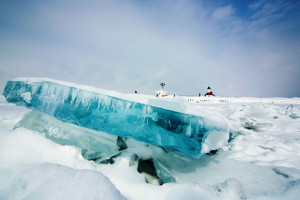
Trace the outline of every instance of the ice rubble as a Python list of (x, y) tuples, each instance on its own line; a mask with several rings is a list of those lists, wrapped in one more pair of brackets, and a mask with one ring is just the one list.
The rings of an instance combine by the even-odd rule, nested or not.
[(228, 125), (222, 121), (211, 121), (208, 117), (198, 116), (166, 109), (148, 104), (133, 101), (134, 97), (121, 99), (120, 95), (112, 96), (115, 93), (109, 93), (79, 86), (57, 81), (28, 79), (19, 79), (12, 81), (8, 81), (3, 94), (8, 102), (16, 103), (18, 105), (29, 107), (50, 115), (64, 122), (70, 123), (98, 131), (102, 131), (107, 133), (124, 137), (131, 137), (137, 140), (156, 145), (169, 149), (173, 149), (191, 157), (198, 157), (202, 154), (221, 147), (227, 144), (229, 137), (229, 132)]

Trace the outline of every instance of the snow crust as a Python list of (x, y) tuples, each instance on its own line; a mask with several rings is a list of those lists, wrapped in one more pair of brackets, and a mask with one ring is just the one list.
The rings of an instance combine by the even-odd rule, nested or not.
[(130, 101), (146, 104), (163, 108), (180, 112), (185, 112), (186, 108), (184, 104), (182, 104), (183, 98), (181, 100), (177, 99), (176, 98), (176, 101), (172, 100), (174, 99), (166, 98), (162, 101), (161, 102), (162, 98), (157, 99), (154, 95), (132, 94), (125, 94), (120, 92), (98, 88), (91, 86), (86, 85), (82, 85), (74, 83), (57, 80), (56, 80), (49, 78), (24, 77), (19, 77), (11, 81), (19, 81), (28, 84), (46, 82), (56, 83), (60, 85), (68, 86), (69, 87), (81, 89), (85, 91), (96, 93), (118, 98), (123, 99)]

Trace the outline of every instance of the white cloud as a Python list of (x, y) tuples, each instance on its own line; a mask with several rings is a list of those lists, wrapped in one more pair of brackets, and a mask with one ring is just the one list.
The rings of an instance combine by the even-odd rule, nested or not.
[(232, 6), (230, 5), (222, 7), (216, 9), (213, 13), (212, 15), (213, 19), (218, 20), (223, 20), (233, 15), (234, 11)]
[[(219, 8), (212, 12), (212, 8), (193, 1), (139, 1), (123, 0), (101, 1), (65, 1), (52, 1), (45, 4), (39, 0), (25, 9), (20, 5), (16, 4), (0, 9), (0, 19), (5, 19), (8, 25), (0, 27), (0, 90), (4, 87), (5, 81), (18, 76), (38, 76), (47, 77), (126, 92), (132, 92), (136, 89), (140, 93), (152, 94), (160, 88), (159, 83), (166, 82), (166, 88), (170, 93), (196, 95), (200, 92), (204, 93), (209, 84), (217, 95), (232, 96), (270, 96), (274, 95), (281, 96), (288, 95), (284, 88), (288, 85), (297, 85), (300, 73), (297, 67), (300, 62), (296, 52), (299, 52), (299, 39), (282, 41), (279, 37), (272, 35), (270, 31), (265, 31), (263, 37), (256, 37), (264, 31), (258, 26), (250, 26), (248, 21), (237, 16), (234, 12), (235, 8), (231, 5)], [(260, 88), (265, 82), (269, 82), (270, 87), (267, 93)], [(282, 55), (274, 63), (274, 55)], [(13, 14), (12, 10), (19, 10), (18, 14)], [(298, 87), (293, 87), (294, 91), (300, 91)], [(291, 67), (284, 69), (285, 64)], [(226, 21), (219, 21), (223, 19), (231, 19)], [(233, 87), (227, 87), (229, 82)], [(256, 8), (261, 9), (263, 4)]]
[(272, 1), (266, 0), (260, 0), (249, 5), (250, 10), (252, 11), (251, 20), (251, 26), (261, 26), (259, 27), (266, 26), (274, 22), (287, 15), (294, 7), (294, 6), (293, 2), (277, 0)]

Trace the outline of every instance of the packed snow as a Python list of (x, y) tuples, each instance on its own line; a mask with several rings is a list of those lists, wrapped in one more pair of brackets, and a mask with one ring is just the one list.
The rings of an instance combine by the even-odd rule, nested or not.
[(43, 199), (43, 200), (52, 199), (60, 200), (73, 199), (97, 199), (118, 200), (125, 199), (110, 181), (102, 173), (91, 170), (78, 170), (55, 164), (43, 163), (45, 164), (36, 164), (29, 166), (16, 176), (9, 190), (7, 198), (10, 199), (34, 199), (38, 200)]
[[(4, 96), (0, 96), (0, 199), (130, 199), (134, 200), (143, 199), (235, 199), (300, 199), (300, 101), (296, 98), (281, 98), (279, 103), (274, 99), (255, 101), (246, 98), (242, 98), (235, 102), (223, 102), (210, 100), (205, 102), (188, 101), (181, 97), (161, 99), (149, 98), (144, 95), (135, 95), (135, 97), (165, 105), (176, 105), (187, 113), (202, 116), (213, 115), (210, 117), (228, 124), (229, 133), (233, 134), (238, 132), (229, 143), (222, 143), (219, 150), (205, 154), (197, 159), (188, 157), (176, 152), (167, 150), (155, 145), (139, 142), (129, 138), (123, 138), (123, 143), (115, 136), (111, 136), (101, 132), (97, 135), (94, 131), (62, 122), (50, 116), (5, 102)], [(151, 167), (155, 170), (153, 175), (144, 168)], [(31, 101), (28, 95), (23, 95), (27, 101)], [(213, 134), (211, 140), (215, 140), (219, 137)], [(144, 167), (140, 161), (147, 161)]]

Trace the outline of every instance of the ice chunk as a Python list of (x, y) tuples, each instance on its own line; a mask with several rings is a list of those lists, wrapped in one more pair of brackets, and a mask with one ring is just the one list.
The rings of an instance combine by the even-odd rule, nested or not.
[(48, 138), (57, 143), (64, 145), (70, 145), (78, 147), (82, 149), (82, 155), (87, 159), (100, 159), (102, 160), (107, 159), (113, 156), (119, 152), (120, 147), (118, 144), (118, 140), (117, 136), (111, 135), (101, 132), (92, 130), (74, 125), (72, 124), (64, 123), (48, 115), (39, 112), (34, 110), (26, 114), (15, 126), (15, 128), (23, 127), (33, 131), (37, 131), (44, 134), (46, 138)]
[(225, 141), (228, 141), (228, 136), (223, 134), (223, 132), (217, 131), (211, 131), (209, 135), (207, 137), (202, 147), (202, 149), (201, 153), (208, 153), (213, 150), (218, 149), (218, 147), (223, 146), (224, 146), (228, 143)]
[(27, 104), (30, 104), (31, 102), (31, 93), (27, 92), (25, 93), (24, 93), (21, 95), (24, 100)]
[(259, 132), (260, 131), (265, 128), (268, 128), (273, 127), (272, 121), (271, 123), (270, 121), (263, 119), (257, 119), (253, 118), (249, 117), (251, 118), (242, 118), (240, 119), (242, 123), (242, 126), (247, 129)]
[[(178, 112), (136, 102), (118, 98), (95, 92), (89, 91), (83, 89), (62, 84), (60, 82), (42, 81), (27, 81), (18, 80), (14, 81), (8, 81), (3, 94), (8, 102), (12, 102), (18, 105), (29, 107), (45, 113), (54, 117), (64, 122), (72, 123), (79, 126), (123, 137), (131, 137), (137, 140), (175, 150), (191, 157), (199, 157), (201, 154), (201, 150), (204, 143), (210, 132), (224, 134), (221, 140), (209, 141), (209, 147), (206, 147), (205, 152), (214, 148), (218, 148), (227, 143), (229, 136), (228, 127), (222, 123), (213, 122), (203, 117)], [(29, 93), (30, 93), (31, 100), (29, 102)]]

